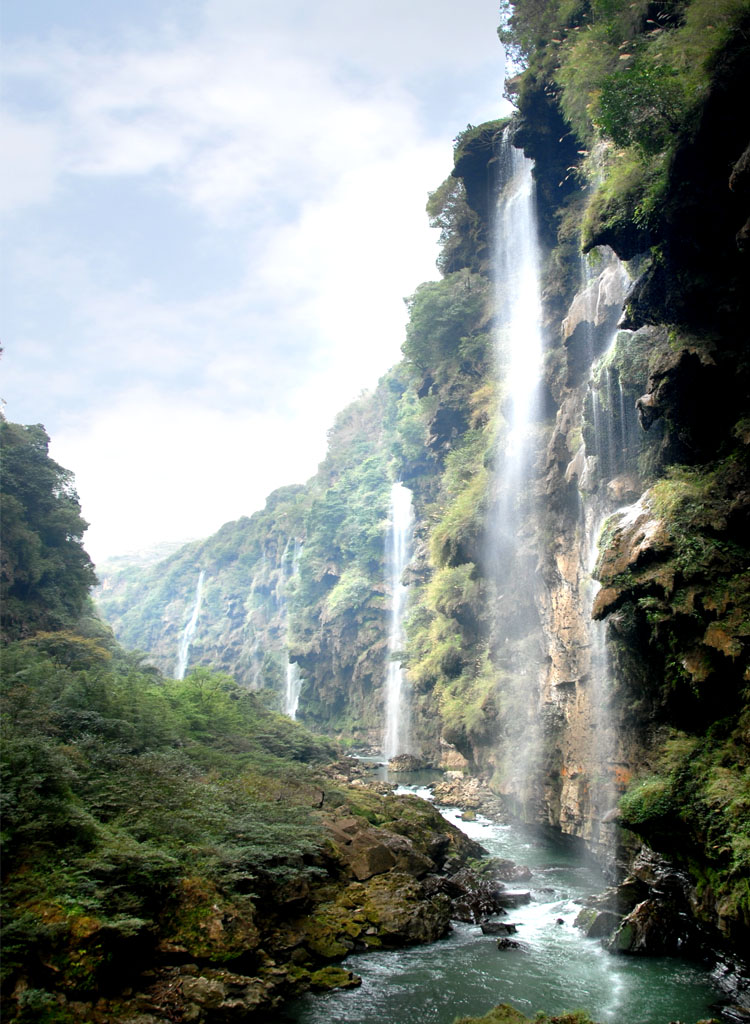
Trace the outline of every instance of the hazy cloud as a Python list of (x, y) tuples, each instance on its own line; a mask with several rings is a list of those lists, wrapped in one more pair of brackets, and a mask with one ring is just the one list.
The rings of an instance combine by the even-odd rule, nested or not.
[[(434, 275), (435, 241), (423, 214), (427, 194), (451, 169), (451, 133), (500, 112), (501, 50), (494, 37), (495, 4), (480, 0), (464, 5), (432, 0), (259, 4), (238, 0), (211, 0), (170, 8), (159, 30), (136, 9), (126, 31), (116, 27), (107, 8), (73, 30), (70, 10), (63, 31), (46, 21), (8, 38), (4, 46), (6, 164), (9, 204), (5, 396), (10, 418), (47, 424), (60, 460), (76, 473), (95, 555), (117, 552), (151, 539), (200, 534), (258, 506), (269, 489), (312, 474), (333, 415), (398, 358), (405, 316), (403, 297)], [(136, 504), (148, 492), (148, 512)]]

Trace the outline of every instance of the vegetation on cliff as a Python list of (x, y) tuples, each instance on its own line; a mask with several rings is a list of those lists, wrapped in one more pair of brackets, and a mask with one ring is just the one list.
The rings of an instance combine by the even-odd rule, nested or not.
[(82, 613), (95, 580), (93, 565), (80, 542), (87, 525), (83, 520), (71, 475), (48, 456), (49, 439), (42, 425), (22, 426), (0, 418), (0, 442), (3, 452), (2, 490), (3, 526), (2, 564), (0, 574), (0, 624), (3, 638), (18, 638), (40, 630), (58, 629)]

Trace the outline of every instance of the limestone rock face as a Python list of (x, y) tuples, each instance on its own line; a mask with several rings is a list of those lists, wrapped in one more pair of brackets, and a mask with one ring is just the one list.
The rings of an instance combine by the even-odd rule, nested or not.
[(367, 828), (356, 818), (344, 819), (329, 823), (328, 828), (338, 847), (340, 857), (355, 879), (362, 881), (394, 869), (407, 872), (417, 878), (438, 870), (435, 862), (417, 850), (410, 838), (382, 829)]

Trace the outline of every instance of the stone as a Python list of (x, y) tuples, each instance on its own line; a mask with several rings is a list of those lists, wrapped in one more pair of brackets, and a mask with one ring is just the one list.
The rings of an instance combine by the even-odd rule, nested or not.
[(310, 978), (310, 987), (316, 991), (328, 991), (336, 989), (350, 989), (358, 987), (362, 984), (362, 979), (352, 972), (340, 967), (328, 966), (312, 974)]
[(518, 882), (527, 881), (532, 878), (532, 873), (529, 867), (525, 865), (520, 865), (509, 859), (505, 858), (492, 858), (487, 864), (486, 870), (493, 878), (498, 879), (504, 882)]
[(501, 883), (483, 878), (468, 868), (463, 868), (448, 878), (449, 892), (452, 896), (451, 913), (455, 919), (469, 923), (478, 923), (485, 918), (504, 909), (502, 898), (504, 894)]
[(182, 992), (186, 1000), (208, 1009), (215, 1009), (221, 1004), (227, 994), (225, 986), (219, 981), (202, 976), (193, 978), (189, 977), (182, 982)]
[(633, 955), (670, 955), (688, 952), (691, 937), (686, 915), (678, 910), (672, 902), (659, 899), (651, 898), (641, 902), (624, 918), (606, 946), (610, 952)]
[(531, 893), (527, 890), (510, 891), (503, 888), (499, 893), (499, 901), (504, 908), (513, 908), (527, 904), (531, 902)]
[(497, 940), (497, 947), (499, 950), (516, 949), (521, 948), (520, 943), (507, 937), (502, 937)]
[(421, 770), (428, 767), (427, 763), (422, 759), (411, 754), (404, 753), (391, 758), (388, 762), (388, 770), (395, 772), (409, 772)]
[(588, 938), (605, 938), (611, 936), (619, 926), (622, 920), (622, 915), (610, 910), (598, 910), (594, 908), (585, 908), (580, 911), (573, 924), (583, 931)]
[(483, 934), (492, 935), (507, 935), (514, 934), (517, 930), (516, 924), (496, 921), (485, 921), (480, 923), (480, 927)]

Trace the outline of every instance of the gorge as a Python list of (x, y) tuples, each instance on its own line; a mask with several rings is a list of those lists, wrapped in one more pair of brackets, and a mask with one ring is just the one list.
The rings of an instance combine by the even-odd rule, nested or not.
[[(455, 140), (453, 170), (428, 199), (428, 215), (441, 232), (440, 279), (420, 285), (411, 297), (402, 361), (335, 419), (324, 461), (309, 482), (273, 491), (263, 508), (149, 566), (100, 567), (96, 606), (123, 648), (144, 655), (139, 672), (162, 673), (201, 743), (224, 721), (232, 738), (240, 710), (275, 759), (293, 755), (270, 784), (256, 765), (242, 784), (269, 816), (290, 791), (289, 835), (302, 808), (323, 820), (329, 839), (317, 847), (304, 825), (292, 859), (262, 859), (261, 894), (241, 880), (229, 895), (183, 868), (173, 904), (181, 928), (158, 932), (159, 961), (178, 973), (195, 964), (191, 1021), (260, 1020), (285, 997), (328, 987), (319, 974), (344, 957), (444, 937), (451, 879), (480, 852), (432, 808), (338, 757), (332, 743), (375, 760), (409, 753), (423, 766), (479, 785), (480, 840), (497, 857), (525, 863), (523, 848), (506, 849), (505, 828), (552, 843), (532, 850), (560, 928), (584, 938), (597, 970), (630, 971), (602, 965), (601, 939), (618, 964), (686, 953), (705, 964), (734, 1007), (722, 1020), (750, 1020), (746, 956), (750, 917), (750, 816), (748, 704), (750, 633), (750, 366), (748, 359), (750, 8), (745, 0), (689, 0), (672, 4), (514, 0), (500, 34), (523, 68), (506, 86), (517, 108), (511, 117), (464, 129)], [(233, 793), (228, 820), (242, 804), (217, 731), (220, 753), (198, 754), (187, 775)], [(145, 905), (121, 908), (111, 955), (144, 936)], [(263, 977), (263, 995), (231, 1016), (226, 976)], [(708, 986), (707, 976), (659, 962), (671, 985)], [(221, 854), (222, 873), (242, 877), (236, 836)], [(94, 632), (85, 650), (66, 641), (67, 670), (104, 640)], [(550, 871), (558, 855), (571, 873), (591, 871), (580, 888)], [(617, 1020), (600, 992), (586, 1008), (594, 1019)], [(128, 854), (112, 852), (101, 877), (127, 872)], [(638, 1009), (645, 1024), (673, 1020), (662, 1006)], [(356, 999), (347, 959), (336, 999)], [(588, 884), (606, 890), (601, 902), (586, 903)], [(106, 810), (123, 797), (104, 793), (96, 798)], [(175, 869), (147, 851), (165, 878)], [(333, 863), (348, 888), (333, 891)], [(308, 1005), (295, 1020), (322, 1020)], [(523, 1003), (524, 1013), (561, 1008)], [(206, 708), (220, 701), (216, 724)]]

